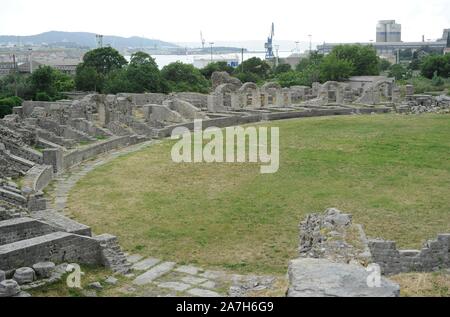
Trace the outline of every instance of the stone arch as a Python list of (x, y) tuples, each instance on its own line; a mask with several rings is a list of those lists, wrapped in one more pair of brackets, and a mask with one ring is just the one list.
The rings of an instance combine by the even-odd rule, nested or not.
[(249, 107), (254, 108), (260, 108), (261, 106), (261, 101), (260, 92), (258, 86), (254, 83), (250, 82), (246, 82), (238, 91), (239, 95), (239, 108), (245, 108)]
[(282, 88), (278, 83), (272, 82), (271, 82), (264, 84), (261, 88), (261, 101), (262, 107), (275, 106), (281, 106), (283, 102), (283, 99)]
[(344, 89), (343, 84), (335, 81), (328, 81), (322, 85), (319, 91), (319, 97), (327, 103), (339, 103), (339, 104), (343, 103), (344, 91)]

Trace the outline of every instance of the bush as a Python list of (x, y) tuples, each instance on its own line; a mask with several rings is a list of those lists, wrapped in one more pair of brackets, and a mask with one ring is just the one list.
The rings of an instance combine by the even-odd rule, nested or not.
[(0, 118), (2, 118), (7, 115), (12, 114), (12, 109), (15, 107), (21, 106), (22, 102), (22, 99), (18, 97), (10, 97), (6, 98), (0, 99)]
[(209, 93), (209, 83), (199, 70), (192, 65), (180, 62), (176, 62), (170, 64), (166, 66), (161, 70), (161, 74), (162, 78), (166, 81), (171, 91), (176, 92), (188, 92)]
[(52, 98), (45, 92), (38, 92), (37, 94), (36, 92), (35, 100), (38, 101), (52, 101)]
[(424, 58), (421, 63), (421, 72), (423, 76), (427, 78), (432, 79), (436, 72), (438, 76), (445, 78), (450, 78), (450, 53), (445, 55), (430, 55)]

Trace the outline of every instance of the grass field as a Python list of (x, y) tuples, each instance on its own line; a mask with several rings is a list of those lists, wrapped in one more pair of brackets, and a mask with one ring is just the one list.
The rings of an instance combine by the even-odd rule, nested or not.
[(442, 115), (408, 116), (390, 115), (329, 117), (273, 122), (267, 125), (280, 126), (280, 149), (281, 161), (279, 173), (269, 175), (259, 174), (259, 164), (174, 164), (170, 156), (172, 141), (166, 141), (139, 152), (122, 157), (96, 169), (78, 183), (70, 194), (68, 206), (70, 213), (78, 220), (91, 226), (96, 233), (108, 232), (118, 236), (122, 245), (127, 251), (170, 260), (241, 272), (285, 274), (289, 260), (296, 257), (298, 242), (298, 225), (307, 213), (322, 212), (329, 207), (335, 207), (354, 215), (354, 222), (364, 224), (369, 236), (396, 240), (401, 248), (419, 248), (424, 240), (435, 237), (438, 233), (450, 232), (450, 116)]

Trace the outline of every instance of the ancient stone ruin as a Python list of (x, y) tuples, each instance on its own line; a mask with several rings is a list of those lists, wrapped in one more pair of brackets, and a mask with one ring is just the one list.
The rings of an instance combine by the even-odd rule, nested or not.
[(431, 272), (450, 268), (450, 234), (440, 234), (436, 240), (428, 241), (422, 250), (397, 250), (395, 242), (376, 239), (368, 239), (361, 225), (353, 223), (351, 215), (332, 208), (321, 214), (311, 214), (300, 224), (299, 253), (299, 258), (290, 262), (289, 275), (290, 284), (288, 295), (293, 297), (312, 296), (337, 296), (342, 297), (365, 296), (386, 297), (399, 296), (400, 287), (383, 276), (380, 280), (381, 284), (375, 287), (369, 287), (370, 273), (377, 272), (370, 269), (372, 264), (376, 264), (380, 269), (379, 273), (385, 275), (413, 272)]
[[(51, 208), (44, 191), (53, 180), (84, 161), (114, 150), (156, 139), (168, 137), (176, 127), (194, 128), (194, 120), (203, 119), (203, 128), (232, 126), (263, 121), (304, 117), (399, 112), (403, 113), (444, 112), (450, 109), (449, 98), (414, 95), (413, 87), (408, 87), (403, 100), (394, 81), (384, 78), (354, 78), (345, 83), (331, 82), (323, 84), (316, 83), (311, 87), (298, 86), (283, 88), (273, 82), (260, 86), (253, 83), (243, 83), (223, 73), (214, 73), (213, 78), (213, 91), (209, 94), (190, 93), (156, 94), (120, 94), (116, 95), (76, 94), (73, 99), (54, 102), (25, 101), (22, 106), (13, 109), (13, 113), (0, 121), (0, 271), (0, 278), (13, 278), (15, 273), (30, 280), (33, 272), (39, 278), (42, 264), (52, 262), (57, 267), (64, 263), (104, 265), (117, 272), (127, 272), (130, 267), (114, 236), (93, 234), (90, 228), (71, 219)], [(360, 242), (356, 244), (340, 241), (351, 218), (347, 215), (330, 215), (332, 223), (319, 217), (310, 216), (303, 229), (301, 257), (324, 258), (340, 263), (358, 262), (366, 265), (371, 257), (388, 273), (411, 270), (428, 270), (440, 266), (449, 238), (443, 234), (421, 251), (397, 251), (391, 242)], [(7, 296), (20, 294), (18, 285), (7, 279), (0, 286), (0, 294)], [(325, 226), (328, 235), (337, 239), (331, 240), (317, 232), (316, 226)], [(352, 225), (353, 236), (357, 237), (363, 230)], [(448, 264), (448, 257), (443, 261)]]

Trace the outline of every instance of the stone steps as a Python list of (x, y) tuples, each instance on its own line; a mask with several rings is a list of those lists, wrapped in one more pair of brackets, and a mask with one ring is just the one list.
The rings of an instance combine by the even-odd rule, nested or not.
[(27, 217), (18, 218), (2, 221), (0, 223), (0, 245), (10, 244), (18, 241), (25, 240), (56, 232), (57, 230), (51, 226), (43, 222)]
[(53, 210), (35, 211), (31, 213), (31, 217), (45, 222), (56, 228), (60, 231), (91, 237), (92, 235), (91, 228), (83, 224), (81, 224)]

